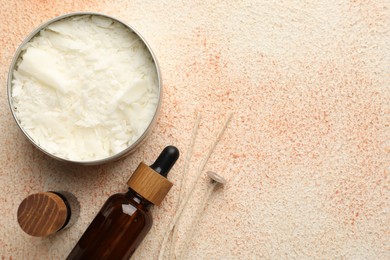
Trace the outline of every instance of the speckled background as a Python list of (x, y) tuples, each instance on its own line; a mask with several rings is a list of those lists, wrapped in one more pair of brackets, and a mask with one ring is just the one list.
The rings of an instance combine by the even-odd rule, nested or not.
[[(234, 112), (231, 123), (205, 169), (218, 171), (230, 181), (227, 186), (214, 193), (200, 221), (190, 248), (189, 259), (331, 258), (390, 259), (389, 167), (390, 139), (390, 5), (389, 1), (224, 1), (93, 1), (16, 1), (0, 0), (0, 76), (2, 87), (0, 94), (0, 202), (2, 215), (0, 225), (0, 256), (4, 259), (64, 259), (109, 195), (126, 190), (126, 181), (141, 160), (150, 164), (166, 144), (174, 144), (181, 150), (182, 156), (170, 175), (172, 181), (179, 184), (197, 110), (203, 114), (186, 184), (187, 190), (198, 167), (228, 114)], [(162, 113), (150, 138), (132, 155), (120, 161), (103, 166), (85, 167), (63, 164), (47, 157), (33, 147), (18, 129), (9, 111), (6, 94), (6, 77), (13, 54), (26, 35), (41, 23), (58, 15), (75, 11), (96, 11), (115, 16), (133, 26), (148, 40), (159, 61), (164, 81), (164, 95)], [(79, 221), (71, 228), (48, 238), (32, 238), (23, 233), (16, 223), (17, 206), (26, 195), (44, 190), (69, 190), (78, 197), (82, 205)], [(134, 259), (156, 259), (164, 233), (177, 208), (176, 203), (180, 185), (175, 185), (162, 205), (153, 209), (154, 226), (134, 255)], [(176, 243), (179, 252), (207, 185), (205, 177), (198, 183), (179, 227)]]

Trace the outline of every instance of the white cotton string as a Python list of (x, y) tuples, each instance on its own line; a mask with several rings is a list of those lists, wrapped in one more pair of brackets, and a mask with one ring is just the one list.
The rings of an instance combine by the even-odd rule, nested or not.
[(198, 131), (201, 118), (201, 114), (202, 113), (198, 112), (194, 127), (192, 133), (190, 142), (185, 160), (184, 167), (184, 172), (181, 179), (179, 196), (178, 197), (177, 202), (180, 203), (180, 200), (183, 195), (184, 191), (183, 185), (184, 186), (185, 186), (186, 180), (185, 178), (187, 177), (189, 171), (189, 167), (190, 161), (192, 157), (193, 151), (194, 146)]
[[(188, 147), (186, 156), (184, 164), (183, 174), (180, 176), (182, 177), (180, 183), (179, 194), (175, 205), (180, 205), (181, 199), (183, 195), (185, 189), (184, 189), (186, 181), (186, 177), (188, 176), (189, 168), (190, 161), (192, 157), (193, 151), (194, 146), (198, 131), (201, 118), (201, 113), (197, 112), (196, 120), (195, 121), (191, 136), (190, 142)], [(175, 242), (177, 238), (177, 226), (173, 228), (173, 234), (172, 232), (170, 233), (171, 239), (171, 245), (170, 250), (169, 259), (173, 259), (174, 258), (176, 242)]]
[(219, 142), (229, 123), (232, 117), (232, 113), (230, 113), (222, 129), (213, 143), (209, 150), (208, 154), (207, 154), (198, 170), (196, 178), (192, 185), (190, 191), (185, 197), (180, 205), (178, 210), (175, 215), (170, 225), (169, 226), (165, 236), (160, 250), (158, 260), (162, 260), (164, 256), (168, 240), (169, 240), (170, 234), (181, 215), (186, 205), (194, 190), (195, 186), (195, 185), (199, 179), (209, 159), (215, 148)]
[(177, 259), (184, 259), (188, 256), (189, 246), (195, 233), (195, 227), (197, 227), (201, 218), (204, 213), (205, 210), (208, 203), (207, 203), (216, 185), (212, 184), (211, 184), (208, 189), (202, 201), (200, 209), (198, 210), (194, 220), (191, 226), (188, 234), (186, 237), (184, 244), (184, 248), (181, 254), (179, 254), (181, 257)]
[(187, 257), (190, 243), (192, 240), (196, 230), (195, 227), (197, 227), (202, 216), (203, 215), (207, 205), (208, 205), (210, 197), (215, 188), (219, 185), (223, 185), (227, 183), (227, 180), (219, 174), (212, 171), (208, 171), (207, 174), (208, 176), (211, 180), (211, 184), (208, 189), (205, 196), (204, 197), (200, 204), (200, 208), (197, 211), (197, 213), (191, 226), (190, 227), (189, 232), (187, 232), (186, 241), (185, 239), (184, 245), (184, 249), (179, 259), (184, 259)]

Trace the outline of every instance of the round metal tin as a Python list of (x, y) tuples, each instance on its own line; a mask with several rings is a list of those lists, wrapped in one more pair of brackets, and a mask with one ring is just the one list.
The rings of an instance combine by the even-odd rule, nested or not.
[[(132, 27), (120, 20), (111, 16), (100, 13), (92, 12), (73, 12), (75, 13), (70, 13), (56, 17), (43, 23), (27, 36), (18, 48), (13, 58), (8, 75), (7, 84), (7, 90), (9, 106), (13, 116), (19, 128), (31, 143), (41, 151), (51, 157), (60, 161), (69, 162), (82, 165), (98, 165), (114, 161), (126, 156), (135, 150), (148, 135), (151, 131), (156, 122), (161, 107), (162, 95), (162, 82), (160, 70), (154, 53), (144, 37)], [(92, 15), (105, 17), (110, 19), (123, 25), (138, 36), (143, 42), (152, 56), (154, 63), (156, 67), (158, 83), (158, 101), (153, 118), (144, 132), (135, 142), (125, 149), (118, 153), (107, 158), (89, 161), (78, 161), (62, 158), (48, 152), (37, 144), (22, 127), (15, 113), (15, 109), (12, 103), (12, 86), (13, 72), (21, 54), (24, 46), (33, 38), (40, 33), (40, 31), (49, 25), (60, 20), (76, 16), (83, 16), (85, 15)]]

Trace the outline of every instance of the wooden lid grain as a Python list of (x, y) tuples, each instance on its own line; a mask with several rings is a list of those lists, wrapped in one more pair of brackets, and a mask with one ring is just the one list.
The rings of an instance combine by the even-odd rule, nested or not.
[(23, 200), (19, 206), (17, 214), (17, 219), (23, 231), (32, 236), (40, 237), (49, 235), (54, 233), (61, 229), (65, 223), (67, 218), (67, 208), (65, 202), (57, 194), (50, 192), (42, 192), (30, 195)]
[(156, 205), (160, 205), (162, 201), (165, 197), (173, 185), (171, 182), (161, 175), (145, 164), (141, 162), (127, 183), (130, 188), (132, 189), (144, 198), (150, 202)]

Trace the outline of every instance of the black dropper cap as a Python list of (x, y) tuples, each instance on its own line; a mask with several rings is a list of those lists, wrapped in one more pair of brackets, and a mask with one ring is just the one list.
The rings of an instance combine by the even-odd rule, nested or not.
[(168, 146), (164, 148), (164, 149), (160, 154), (156, 160), (150, 167), (151, 168), (158, 173), (163, 176), (166, 177), (173, 166), (179, 157), (179, 150), (174, 146)]
[(173, 146), (167, 146), (161, 153), (156, 160), (151, 166), (147, 166), (145, 163), (141, 162), (130, 178), (127, 183), (128, 187), (134, 191), (138, 194), (143, 198), (155, 205), (159, 205), (165, 197), (173, 185), (166, 177), (168, 173), (177, 160), (179, 156), (179, 152), (177, 148)]

